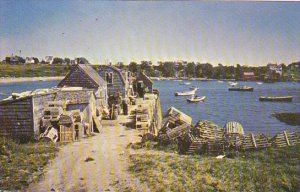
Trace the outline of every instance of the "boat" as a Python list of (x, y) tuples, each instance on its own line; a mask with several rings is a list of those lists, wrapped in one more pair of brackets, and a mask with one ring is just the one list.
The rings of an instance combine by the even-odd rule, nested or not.
[(190, 90), (194, 90), (199, 88), (195, 86), (191, 86), (190, 89)]
[(279, 102), (292, 102), (293, 96), (289, 96), (277, 97), (268, 97), (260, 96), (259, 99), (259, 101), (264, 101)]
[(223, 83), (223, 81), (219, 80), (218, 83)]
[(190, 82), (181, 82), (178, 84), (183, 85), (190, 85), (192, 83)]
[(189, 103), (198, 102), (204, 102), (204, 101), (206, 97), (204, 96), (200, 97), (194, 96), (192, 98), (188, 98), (187, 100)]
[(229, 85), (233, 87), (237, 85), (239, 83), (235, 82), (228, 82)]
[(241, 87), (231, 87), (227, 90), (232, 91), (251, 91), (251, 92), (255, 89), (253, 87), (243, 86)]
[(258, 85), (264, 84), (261, 82), (257, 82)]
[(175, 96), (185, 96), (194, 95), (197, 89), (195, 89), (195, 90), (183, 92), (177, 92), (176, 91)]

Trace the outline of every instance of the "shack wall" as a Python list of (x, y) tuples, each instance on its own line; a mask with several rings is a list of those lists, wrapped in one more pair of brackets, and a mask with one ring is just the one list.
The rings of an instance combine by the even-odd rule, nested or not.
[(124, 97), (125, 97), (126, 91), (126, 85), (122, 76), (121, 72), (117, 72), (115, 69), (108, 67), (101, 67), (98, 71), (98, 73), (101, 77), (103, 79), (106, 81), (106, 73), (112, 73), (113, 75), (113, 83), (111, 84), (107, 83), (107, 91), (108, 95), (115, 94), (113, 93), (120, 92), (121, 96)]
[(10, 136), (14, 138), (16, 138), (24, 136), (29, 136), (29, 137), (34, 135), (33, 122), (32, 97), (28, 97), (28, 98), (21, 99), (14, 101), (9, 102), (0, 104), (0, 136)]
[(56, 93), (52, 93), (48, 94), (42, 95), (37, 95), (33, 96), (33, 100), (32, 98), (33, 104), (33, 124), (34, 134), (39, 135), (40, 133), (40, 122), (43, 116), (44, 109), (48, 107), (50, 101), (54, 101), (55, 96), (56, 98)]

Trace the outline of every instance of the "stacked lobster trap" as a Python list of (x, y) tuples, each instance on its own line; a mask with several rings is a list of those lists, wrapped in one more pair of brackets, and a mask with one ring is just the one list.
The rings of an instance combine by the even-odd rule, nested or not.
[(189, 154), (201, 153), (205, 152), (209, 154), (223, 154), (227, 150), (235, 150), (242, 151), (260, 149), (271, 147), (282, 147), (295, 145), (300, 143), (300, 138), (297, 133), (284, 131), (285, 132), (277, 134), (272, 138), (268, 137), (264, 134), (258, 133), (252, 133), (245, 136), (244, 130), (241, 124), (237, 122), (227, 122), (222, 128), (210, 121), (206, 120), (199, 120), (194, 126), (192, 123), (192, 118), (175, 108), (171, 106), (164, 116), (165, 120), (165, 123), (158, 133), (157, 139), (162, 144), (176, 143), (180, 153)]

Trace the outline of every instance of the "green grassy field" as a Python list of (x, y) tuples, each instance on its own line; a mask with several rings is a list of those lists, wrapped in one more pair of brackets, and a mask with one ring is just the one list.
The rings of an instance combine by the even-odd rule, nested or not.
[(38, 181), (38, 180), (43, 173), (43, 170), (49, 161), (49, 160), (54, 158), (57, 151), (58, 151), (58, 147), (52, 143), (37, 143), (17, 144), (11, 140), (4, 138), (0, 138), (0, 190), (24, 190), (32, 182)]
[(0, 77), (38, 77), (45, 76), (43, 77), (56, 76), (63, 76), (67, 74), (71, 66), (69, 65), (49, 65), (35, 64), (17, 65), (4, 64), (0, 65)]
[[(229, 158), (218, 159), (214, 157), (210, 157), (206, 155), (180, 155), (175, 152), (170, 153), (170, 149), (159, 149), (154, 145), (147, 143), (143, 148), (147, 152), (143, 154), (137, 153), (130, 156), (130, 163), (129, 172), (136, 177), (143, 183), (146, 183), (151, 191), (242, 191), (300, 191), (300, 145), (292, 147), (262, 150), (249, 152), (233, 152)], [(129, 191), (139, 190), (138, 186), (131, 185), (123, 188)]]

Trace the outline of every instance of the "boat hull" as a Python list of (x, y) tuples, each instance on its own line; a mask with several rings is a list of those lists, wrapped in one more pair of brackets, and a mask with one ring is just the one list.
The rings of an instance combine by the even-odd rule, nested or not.
[(293, 98), (292, 96), (289, 96), (285, 97), (259, 97), (259, 101), (263, 101), (274, 102), (292, 102)]
[(195, 94), (195, 92), (191, 93), (185, 93), (177, 92), (176, 91), (175, 96), (190, 96)]
[(199, 102), (203, 102), (204, 101), (206, 97), (200, 97), (202, 98), (190, 99), (191, 98), (187, 99), (187, 102), (192, 103)]
[(232, 91), (241, 91), (246, 92), (244, 91), (253, 92), (254, 88), (230, 88), (227, 90)]

